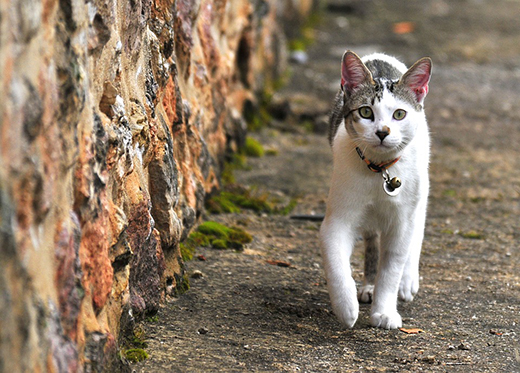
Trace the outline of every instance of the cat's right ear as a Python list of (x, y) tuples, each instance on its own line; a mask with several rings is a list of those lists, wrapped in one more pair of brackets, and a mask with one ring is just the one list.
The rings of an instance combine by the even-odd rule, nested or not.
[(349, 50), (344, 53), (342, 60), (341, 79), (341, 86), (344, 92), (351, 92), (355, 90), (358, 86), (366, 82), (373, 83), (373, 79), (370, 72), (360, 59), (357, 54)]
[(400, 80), (399, 84), (402, 84), (408, 87), (414, 94), (416, 98), (418, 103), (422, 103), (424, 99), (428, 92), (428, 85), (430, 80), (432, 69), (432, 60), (428, 57), (424, 57), (418, 61), (404, 74)]

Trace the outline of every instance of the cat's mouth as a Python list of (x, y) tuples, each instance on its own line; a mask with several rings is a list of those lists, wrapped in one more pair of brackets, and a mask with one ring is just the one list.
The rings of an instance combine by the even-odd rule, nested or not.
[(393, 144), (388, 144), (384, 142), (377, 144), (369, 144), (365, 149), (368, 155), (375, 160), (384, 160), (390, 158), (394, 158), (399, 155), (401, 148), (398, 143), (397, 145)]
[(373, 144), (372, 143), (371, 148), (380, 153), (386, 153), (394, 151), (398, 149), (398, 146), (396, 146), (392, 144), (388, 144), (384, 142), (382, 142), (378, 144)]

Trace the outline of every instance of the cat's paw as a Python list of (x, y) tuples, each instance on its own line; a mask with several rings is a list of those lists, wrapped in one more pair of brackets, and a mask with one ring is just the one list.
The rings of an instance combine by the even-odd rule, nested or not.
[(328, 286), (332, 308), (334, 313), (341, 323), (350, 328), (353, 327), (357, 320), (359, 312), (359, 304), (356, 295), (356, 284), (352, 277), (347, 277), (340, 281), (328, 281)]
[(372, 313), (370, 320), (372, 326), (387, 329), (396, 329), (402, 327), (402, 321), (401, 317), (397, 311), (392, 311), (394, 312), (378, 313), (379, 312)]
[(374, 285), (364, 285), (359, 288), (358, 293), (359, 294), (357, 294), (359, 302), (364, 303), (371, 303), (373, 299)]
[(403, 301), (408, 302), (412, 301), (417, 293), (419, 288), (419, 275), (417, 274), (413, 275), (409, 275), (405, 273), (401, 279), (398, 295), (399, 299)]
[(357, 320), (359, 312), (359, 307), (357, 303), (355, 306), (340, 308), (342, 309), (335, 309), (334, 312), (339, 321), (343, 324), (349, 328), (353, 328)]

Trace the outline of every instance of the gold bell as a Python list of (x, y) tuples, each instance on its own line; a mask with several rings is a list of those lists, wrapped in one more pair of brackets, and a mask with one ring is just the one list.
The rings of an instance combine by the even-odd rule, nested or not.
[(402, 184), (400, 178), (396, 177), (393, 177), (389, 182), (390, 187), (394, 189), (395, 189), (399, 188)]

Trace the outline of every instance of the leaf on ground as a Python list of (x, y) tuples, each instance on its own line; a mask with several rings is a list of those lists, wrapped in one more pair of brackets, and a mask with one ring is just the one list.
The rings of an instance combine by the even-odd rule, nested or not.
[(399, 22), (393, 24), (393, 32), (396, 34), (408, 34), (413, 32), (415, 28), (415, 24), (412, 22)]
[(290, 267), (291, 265), (290, 263), (282, 261), (276, 260), (266, 260), (267, 263), (271, 265), (274, 265), (282, 267)]
[(399, 330), (407, 334), (415, 334), (424, 333), (424, 330), (417, 328), (399, 328)]

